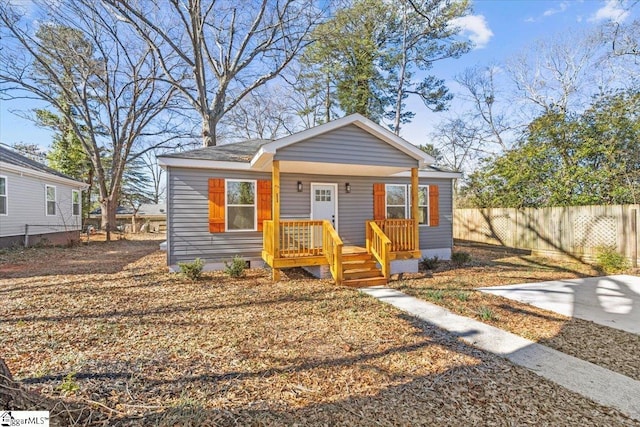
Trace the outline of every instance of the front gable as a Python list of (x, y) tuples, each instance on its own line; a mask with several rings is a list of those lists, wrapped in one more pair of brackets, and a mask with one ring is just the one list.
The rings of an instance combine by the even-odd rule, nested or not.
[(407, 168), (418, 167), (418, 160), (399, 150), (377, 137), (353, 124), (345, 126), (278, 149), (275, 154), (274, 160), (322, 163), (328, 163), (398, 167)]

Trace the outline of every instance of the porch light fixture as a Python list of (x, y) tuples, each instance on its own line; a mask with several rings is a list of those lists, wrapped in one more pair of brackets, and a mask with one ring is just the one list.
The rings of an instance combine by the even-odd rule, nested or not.
[(351, 187), (350, 183), (347, 182), (345, 185), (345, 189), (346, 193), (351, 193)]
[(298, 181), (297, 184), (297, 190), (298, 192), (302, 192), (303, 190), (303, 186), (302, 181)]

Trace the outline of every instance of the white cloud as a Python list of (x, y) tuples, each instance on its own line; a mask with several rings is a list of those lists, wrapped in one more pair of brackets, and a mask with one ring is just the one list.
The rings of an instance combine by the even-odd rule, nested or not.
[(558, 8), (554, 8), (548, 9), (544, 11), (543, 16), (548, 17), (546, 16), (551, 16), (566, 11), (569, 6), (569, 2), (564, 1), (559, 4)]
[(629, 15), (629, 11), (624, 8), (624, 0), (607, 0), (604, 6), (597, 10), (589, 19), (589, 21), (594, 22), (606, 21), (609, 20), (614, 22), (619, 23), (623, 22)]
[(494, 34), (489, 27), (485, 17), (482, 15), (469, 15), (457, 18), (456, 18), (451, 21), (451, 25), (460, 29), (463, 35), (468, 35), (469, 39), (474, 43), (477, 50), (485, 47)]

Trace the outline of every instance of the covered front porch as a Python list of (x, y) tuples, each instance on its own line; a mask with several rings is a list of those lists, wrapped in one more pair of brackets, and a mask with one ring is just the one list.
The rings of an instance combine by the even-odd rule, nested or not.
[[(390, 219), (380, 218), (372, 211), (371, 219), (359, 221), (365, 236), (364, 246), (361, 241), (356, 245), (350, 242), (345, 243), (336, 229), (336, 220), (282, 217), (281, 164), (279, 160), (271, 160), (271, 219), (263, 222), (262, 230), (263, 238), (262, 258), (273, 270), (273, 280), (279, 280), (281, 268), (300, 267), (327, 266), (336, 284), (348, 286), (373, 286), (387, 283), (391, 274), (391, 262), (395, 260), (420, 258), (418, 218), (419, 211), (418, 194), (418, 167), (411, 168), (410, 193), (410, 218), (402, 219)], [(378, 197), (374, 189), (368, 191), (369, 204), (361, 208), (362, 212), (370, 208), (373, 198)], [(343, 178), (337, 170), (331, 172), (337, 172), (335, 176)], [(331, 175), (327, 175), (327, 181), (331, 181)]]

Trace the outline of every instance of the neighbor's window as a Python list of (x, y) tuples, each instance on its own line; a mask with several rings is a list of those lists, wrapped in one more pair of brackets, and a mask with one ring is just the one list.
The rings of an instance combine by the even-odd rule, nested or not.
[(80, 196), (80, 192), (77, 190), (72, 190), (72, 215), (75, 216), (79, 216), (80, 214), (81, 201)]
[(56, 186), (45, 185), (46, 199), (46, 216), (52, 216), (56, 215)]
[(256, 230), (256, 181), (226, 180), (226, 206), (227, 212), (226, 216), (227, 222), (227, 230)]
[(7, 215), (8, 209), (7, 186), (7, 178), (3, 176), (0, 176), (0, 215)]
[(391, 219), (403, 219), (407, 218), (407, 187), (404, 185), (386, 185), (386, 218)]

